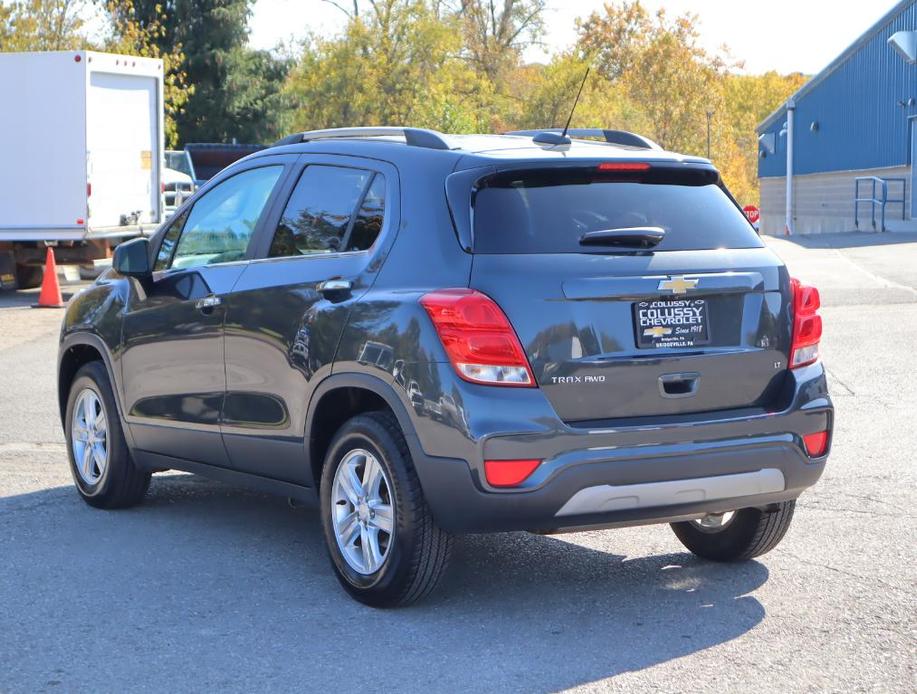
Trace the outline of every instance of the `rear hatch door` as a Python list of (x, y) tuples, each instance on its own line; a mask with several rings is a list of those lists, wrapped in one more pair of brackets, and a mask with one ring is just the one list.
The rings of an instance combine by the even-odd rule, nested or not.
[[(720, 183), (718, 174), (711, 167), (659, 164), (642, 171), (602, 170), (597, 162), (533, 169), (519, 165), (477, 182), (473, 195), (474, 255), (471, 286), (492, 297), (503, 308), (522, 342), (538, 383), (563, 421), (582, 422), (772, 406), (785, 380), (790, 339), (787, 305), (789, 282), (784, 266), (764, 245)], [(583, 242), (582, 237), (661, 236), (661, 242), (641, 248), (638, 240)]]

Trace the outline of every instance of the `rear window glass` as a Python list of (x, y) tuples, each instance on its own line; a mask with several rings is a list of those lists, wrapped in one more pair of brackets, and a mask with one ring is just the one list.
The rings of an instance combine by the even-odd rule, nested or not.
[(722, 189), (714, 183), (710, 172), (700, 172), (693, 177), (656, 170), (648, 173), (604, 175), (587, 172), (559, 172), (509, 172), (496, 175), (483, 183), (474, 196), (474, 250), (478, 253), (518, 253), (523, 254), (620, 252), (627, 249), (579, 244), (583, 235), (595, 231), (641, 227), (658, 227), (665, 231), (664, 239), (653, 249), (659, 251), (762, 247), (762, 243), (741, 212)]

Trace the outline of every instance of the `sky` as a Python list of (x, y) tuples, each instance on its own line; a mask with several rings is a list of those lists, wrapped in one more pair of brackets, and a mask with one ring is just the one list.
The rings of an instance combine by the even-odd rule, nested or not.
[[(826, 66), (895, 4), (897, 0), (751, 0), (642, 0), (645, 7), (654, 10), (664, 6), (670, 14), (694, 13), (700, 15), (701, 44), (712, 50), (726, 44), (734, 58), (744, 61), (746, 73), (760, 73), (766, 71), (816, 73)], [(321, 0), (256, 0), (250, 26), (250, 43), (254, 48), (271, 49), (281, 42), (295, 41), (309, 31), (327, 35), (339, 32), (347, 18), (340, 10)], [(550, 55), (572, 44), (576, 40), (574, 18), (587, 15), (603, 6), (603, 0), (548, 0), (546, 51), (532, 46), (524, 56), (529, 61), (547, 62)]]

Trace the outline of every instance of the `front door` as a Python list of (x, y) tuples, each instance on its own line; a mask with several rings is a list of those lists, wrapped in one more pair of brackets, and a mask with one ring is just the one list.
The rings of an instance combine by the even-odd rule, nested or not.
[(394, 171), (380, 163), (342, 157), (312, 156), (306, 162), (287, 201), (278, 205), (273, 218), (264, 228), (258, 251), (228, 298), (226, 324), (226, 359), (227, 391), (223, 421), (224, 439), (233, 467), (254, 474), (306, 485), (313, 484), (304, 441), (306, 409), (315, 386), (330, 373), (333, 358), (352, 303), (370, 286), (380, 264), (370, 261), (382, 254), (383, 239), (388, 238), (397, 192)]
[(144, 290), (139, 285), (126, 310), (123, 328), (122, 376), (126, 416), (137, 449), (224, 467), (229, 463), (218, 426), (225, 390), (223, 340), (224, 300), (245, 269), (254, 232), (271, 195), (284, 171), (284, 164), (275, 162), (241, 171), (214, 185), (176, 218), (159, 240), (153, 283)]

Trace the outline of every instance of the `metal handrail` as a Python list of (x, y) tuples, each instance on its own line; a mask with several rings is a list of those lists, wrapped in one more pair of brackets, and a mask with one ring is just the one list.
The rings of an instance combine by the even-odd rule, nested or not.
[[(860, 203), (869, 203), (871, 207), (871, 221), (873, 229), (877, 229), (876, 218), (876, 207), (878, 206), (880, 212), (881, 232), (886, 232), (886, 207), (890, 204), (902, 204), (902, 221), (906, 217), (906, 197), (907, 179), (899, 177), (885, 178), (871, 176), (855, 177), (855, 227), (859, 230), (859, 209)], [(902, 193), (900, 198), (889, 198), (889, 183), (902, 183)], [(860, 196), (860, 184), (869, 182), (871, 186), (870, 197), (864, 197)], [(881, 197), (877, 196), (877, 186), (881, 193)]]

